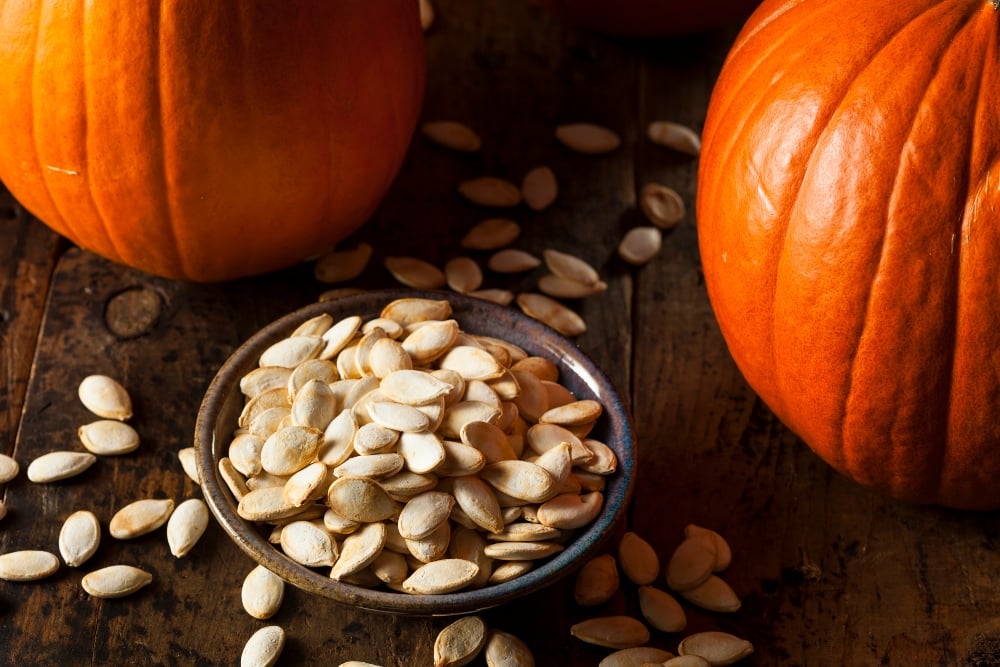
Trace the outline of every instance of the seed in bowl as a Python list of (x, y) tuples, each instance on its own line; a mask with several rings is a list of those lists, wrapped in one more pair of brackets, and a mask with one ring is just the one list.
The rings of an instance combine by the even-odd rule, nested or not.
[(575, 531), (593, 522), (604, 506), (603, 485), (592, 480), (616, 472), (615, 450), (588, 435), (604, 409), (597, 401), (576, 398), (569, 389), (558, 384), (558, 366), (506, 341), (463, 331), (446, 300), (407, 298), (393, 301), (368, 322), (355, 315), (338, 321), (315, 318), (270, 347), (240, 383), (244, 401), (243, 415), (219, 467), (239, 503), (236, 513), (272, 532), (271, 542), (300, 566), (328, 569), (333, 580), (415, 594), (438, 594), (509, 581), (563, 550)]

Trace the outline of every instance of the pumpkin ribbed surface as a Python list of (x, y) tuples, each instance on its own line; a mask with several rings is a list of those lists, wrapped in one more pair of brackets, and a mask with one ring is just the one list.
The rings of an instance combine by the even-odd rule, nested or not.
[(0, 4), (0, 179), (26, 208), (59, 233), (101, 255), (165, 277), (210, 281), (272, 271), (327, 249), (367, 220), (400, 167), (416, 122), (423, 94), (423, 39), (413, 0), (243, 2), (239, 0), (192, 0), (68, 2), (25, 0)]
[(859, 482), (902, 499), (965, 508), (1000, 508), (1000, 171), (1000, 17), (986, 0), (767, 0), (743, 28), (726, 61), (711, 100), (703, 136), (697, 204), (700, 251), (710, 300), (731, 354), (748, 382), (779, 418), (834, 467)]

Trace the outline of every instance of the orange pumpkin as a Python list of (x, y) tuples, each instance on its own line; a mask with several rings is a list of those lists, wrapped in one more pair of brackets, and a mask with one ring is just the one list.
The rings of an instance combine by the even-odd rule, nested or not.
[(673, 36), (709, 30), (745, 20), (760, 0), (701, 0), (697, 2), (689, 0), (535, 0), (559, 15), (584, 28), (618, 36), (648, 37)]
[(277, 270), (328, 249), (369, 218), (398, 171), (417, 122), (424, 85), (423, 37), (414, 0), (244, 2), (240, 0), (215, 0), (62, 2), (55, 0), (0, 1), (0, 178), (21, 204), (57, 232), (103, 256), (164, 277), (213, 281)]
[(697, 206), (700, 251), (709, 297), (729, 349), (745, 378), (778, 417), (835, 468), (863, 484), (905, 500), (965, 508), (1000, 508), (1000, 87), (1000, 15), (987, 0), (766, 0), (737, 37), (713, 92), (703, 134)]

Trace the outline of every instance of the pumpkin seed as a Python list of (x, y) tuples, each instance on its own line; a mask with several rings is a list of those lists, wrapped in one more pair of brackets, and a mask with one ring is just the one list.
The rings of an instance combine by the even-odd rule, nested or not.
[(701, 145), (701, 140), (698, 134), (688, 127), (679, 123), (668, 121), (652, 121), (647, 128), (647, 137), (654, 143), (687, 154), (696, 156), (700, 153)]
[(678, 192), (667, 186), (657, 183), (648, 183), (642, 189), (640, 195), (640, 206), (647, 219), (654, 224), (656, 228), (668, 230), (673, 228), (684, 219), (686, 212), (686, 207), (683, 199)]
[(537, 560), (550, 557), (560, 552), (564, 549), (562, 545), (550, 542), (495, 542), (485, 545), (484, 554), (493, 559), (508, 561), (513, 560)]
[(480, 289), (469, 293), (467, 295), (504, 306), (508, 305), (514, 300), (514, 295), (512, 291), (501, 289)]
[(453, 258), (446, 263), (444, 273), (447, 285), (454, 291), (465, 294), (479, 289), (483, 281), (483, 274), (477, 262), (469, 257), (462, 256)]
[(574, 624), (570, 629), (571, 635), (587, 643), (617, 649), (636, 647), (640, 646), (648, 642), (650, 636), (648, 628), (640, 621), (630, 616), (615, 615), (591, 618)]
[(315, 336), (291, 336), (283, 339), (273, 344), (263, 351), (259, 359), (259, 366), (274, 366), (292, 369), (301, 363), (317, 356), (323, 348), (324, 342), (322, 338)]
[(517, 273), (530, 271), (540, 266), (541, 260), (535, 256), (523, 250), (512, 248), (505, 248), (491, 255), (487, 261), (487, 267), (491, 270), (498, 273)]
[(170, 516), (167, 522), (166, 532), (169, 546), (172, 554), (178, 558), (184, 557), (195, 545), (207, 529), (209, 518), (208, 508), (204, 501), (199, 498), (190, 498), (180, 503)]
[(520, 235), (521, 229), (519, 224), (512, 220), (501, 218), (490, 218), (475, 225), (467, 231), (459, 243), (463, 248), (479, 250), (493, 250), (501, 248), (511, 243)]
[(686, 625), (686, 615), (683, 608), (675, 598), (667, 592), (649, 585), (639, 586), (638, 595), (641, 614), (647, 623), (654, 628), (664, 632), (680, 632)]
[(507, 180), (491, 176), (486, 176), (461, 181), (458, 185), (458, 191), (464, 198), (473, 203), (481, 206), (503, 208), (517, 206), (521, 201), (521, 192), (519, 187)]
[(493, 570), (488, 580), (490, 584), (495, 585), (511, 581), (531, 571), (534, 567), (534, 561), (525, 560), (523, 561), (508, 561), (498, 564)]
[(291, 425), (280, 429), (266, 439), (261, 449), (261, 465), (263, 470), (275, 475), (289, 475), (297, 471), (313, 460), (316, 456), (323, 438), (323, 432), (310, 426)]
[(653, 583), (659, 577), (660, 565), (659, 558), (654, 548), (644, 539), (633, 531), (627, 531), (620, 539), (617, 550), (619, 563), (625, 576), (635, 584), (641, 586)]
[(270, 667), (275, 664), (284, 647), (285, 641), (285, 631), (279, 626), (273, 625), (263, 627), (254, 632), (246, 643), (241, 654), (240, 667)]
[(138, 448), (140, 439), (136, 430), (126, 423), (110, 419), (103, 419), (78, 427), (78, 436), (86, 449), (91, 452), (98, 455), (119, 455), (129, 453)]
[(384, 548), (373, 561), (370, 566), (371, 570), (376, 577), (385, 583), (399, 586), (406, 578), (409, 572), (409, 568), (405, 557), (400, 554)]
[(600, 512), (603, 505), (603, 493), (595, 491), (583, 494), (571, 493), (563, 493), (541, 504), (537, 511), (538, 520), (544, 525), (566, 530), (580, 528), (592, 522)]
[(393, 339), (398, 339), (405, 331), (404, 327), (399, 323), (390, 319), (381, 317), (377, 317), (363, 323), (361, 329), (362, 333), (368, 333), (375, 328), (381, 328), (387, 336)]
[(282, 549), (287, 556), (298, 563), (310, 567), (332, 566), (338, 557), (338, 548), (331, 535), (321, 525), (307, 520), (296, 520), (287, 524), (281, 529), (280, 542)]
[(398, 453), (403, 457), (407, 469), (414, 473), (421, 474), (433, 472), (445, 459), (444, 445), (434, 433), (426, 432), (401, 432), (397, 448)]
[(617, 456), (613, 449), (604, 443), (600, 441), (590, 438), (584, 438), (581, 443), (591, 452), (591, 456), (588, 460), (577, 463), (579, 470), (600, 475), (608, 475), (613, 473), (617, 468)]
[[(429, 30), (433, 24), (435, 16), (434, 6), (431, 0), (419, 0), (419, 17), (422, 30), (425, 32)], [(349, 665), (345, 663), (340, 666), (343, 667), (379, 667), (370, 665), (367, 663), (358, 663), (355, 665)]]
[(552, 273), (567, 280), (586, 285), (595, 285), (601, 282), (599, 274), (594, 267), (584, 260), (568, 253), (551, 249), (545, 249), (542, 254), (546, 265)]
[(715, 561), (713, 565), (713, 571), (718, 572), (726, 569), (730, 565), (732, 556), (731, 548), (726, 540), (716, 531), (698, 526), (694, 524), (690, 524), (684, 528), (685, 537), (689, 537), (699, 534), (706, 534), (710, 536), (716, 553)]
[(330, 577), (336, 580), (342, 580), (345, 576), (356, 573), (364, 568), (368, 567), (380, 554), (387, 540), (387, 529), (385, 524), (381, 522), (375, 522), (361, 526), (357, 531), (345, 537), (340, 550), (340, 554), (331, 570)]
[(472, 529), (460, 526), (453, 533), (448, 549), (448, 555), (451, 557), (465, 559), (473, 562), (479, 567), (479, 571), (475, 579), (470, 583), (469, 588), (479, 589), (488, 584), (493, 571), (493, 559), (485, 555), (485, 549), (486, 541), (477, 529)]
[(451, 304), (446, 300), (440, 300), (405, 297), (393, 301), (386, 305), (380, 313), (380, 317), (391, 319), (405, 326), (412, 323), (431, 320), (444, 320), (450, 317), (452, 313)]
[(408, 500), (402, 509), (396, 522), (398, 531), (405, 539), (418, 540), (428, 536), (443, 522), (447, 520), (456, 500), (451, 494), (438, 491), (429, 491), (420, 494)]
[(581, 606), (594, 606), (603, 604), (612, 598), (619, 588), (619, 577), (616, 562), (613, 555), (603, 554), (589, 560), (578, 573), (574, 582), (574, 601)]
[(606, 127), (591, 123), (581, 123), (562, 124), (556, 128), (555, 135), (557, 139), (568, 148), (578, 153), (587, 154), (602, 154), (616, 150), (621, 144), (621, 140), (618, 134)]
[(50, 552), (41, 550), (22, 550), (7, 553), (0, 555), (0, 580), (15, 581), (32, 581), (42, 579), (55, 573), (59, 567), (59, 558)]
[(452, 389), (452, 385), (425, 371), (408, 369), (401, 369), (390, 374), (383, 378), (379, 387), (387, 399), (398, 403), (412, 405), (419, 405), (428, 403), (449, 393)]
[(731, 587), (722, 579), (715, 575), (710, 575), (706, 580), (695, 587), (679, 591), (683, 597), (694, 604), (706, 610), (720, 612), (735, 612), (740, 608), (741, 602)]
[(451, 623), (439, 632), (434, 643), (434, 667), (461, 667), (470, 663), (480, 653), (486, 642), (487, 632), (486, 623), (478, 616), (466, 616)]
[(337, 479), (330, 487), (327, 494), (328, 506), (344, 518), (362, 523), (370, 523), (384, 520), (396, 515), (399, 510), (399, 506), (376, 481), (363, 478), (346, 477)]
[(68, 567), (76, 567), (87, 561), (96, 551), (100, 543), (101, 531), (100, 523), (94, 513), (86, 510), (80, 510), (71, 514), (64, 522), (59, 533), (58, 542), (60, 554)]
[(78, 397), (86, 408), (100, 417), (122, 421), (129, 419), (132, 415), (132, 406), (130, 396), (122, 384), (107, 375), (94, 374), (84, 378), (78, 387)]
[(242, 433), (233, 438), (228, 449), (228, 457), (234, 467), (242, 474), (246, 476), (258, 475), (262, 470), (260, 453), (264, 443), (264, 439), (252, 433)]
[(413, 257), (392, 256), (384, 258), (384, 266), (396, 280), (403, 284), (416, 289), (437, 289), (445, 285), (446, 280), (444, 274), (441, 270), (424, 260)]
[(538, 289), (545, 294), (553, 297), (575, 299), (594, 295), (606, 291), (608, 286), (604, 281), (588, 284), (568, 279), (552, 273), (541, 276), (538, 282)]
[(464, 380), (484, 380), (498, 378), (506, 371), (503, 365), (491, 354), (487, 350), (467, 345), (456, 345), (446, 352), (438, 361), (438, 366), (443, 369), (456, 371)]
[(96, 460), (96, 456), (89, 452), (55, 451), (40, 456), (29, 463), (26, 474), (29, 480), (36, 483), (45, 483), (63, 480), (80, 474), (89, 468)]
[(639, 226), (631, 229), (625, 234), (618, 246), (617, 250), (619, 257), (630, 264), (638, 266), (648, 263), (660, 252), (662, 243), (662, 234), (658, 228), (649, 226)]
[(652, 647), (632, 647), (618, 650), (608, 655), (599, 663), (598, 667), (641, 667), (646, 664), (660, 665), (674, 656), (668, 651)]
[(244, 579), (241, 590), (241, 598), (244, 609), (248, 614), (257, 619), (265, 620), (273, 616), (280, 608), (284, 598), (285, 584), (282, 579), (262, 565), (256, 565)]
[(245, 495), (249, 493), (245, 478), (235, 469), (228, 457), (224, 457), (219, 460), (218, 467), (219, 474), (233, 495), (237, 502), (241, 502)]
[(583, 334), (586, 330), (586, 324), (580, 316), (562, 304), (547, 296), (535, 293), (526, 292), (517, 295), (516, 300), (519, 307), (525, 314), (546, 324), (566, 336), (574, 337)]
[(668, 586), (676, 591), (685, 591), (695, 588), (709, 578), (713, 570), (716, 556), (714, 542), (710, 536), (696, 534), (683, 540), (673, 553), (668, 563), (666, 577)]
[(286, 386), (292, 372), (290, 368), (276, 367), (259, 367), (250, 371), (240, 379), (240, 390), (249, 400), (266, 391)]
[(491, 630), (488, 635), (484, 649), (485, 656), (488, 667), (534, 667), (535, 663), (533, 655), (529, 648), (522, 640), (511, 634), (498, 630)]
[(452, 491), (455, 501), (476, 525), (492, 533), (498, 533), (504, 528), (504, 522), (498, 501), (489, 486), (476, 476), (462, 476), (455, 479)]
[(475, 421), (482, 421), (490, 423), (495, 423), (503, 412), (497, 406), (477, 401), (460, 401), (447, 407), (438, 430), (444, 438), (460, 438), (462, 428), (468, 423)]
[(408, 539), (400, 537), (404, 542), (408, 553), (417, 561), (421, 563), (427, 563), (441, 559), (446, 555), (451, 539), (451, 523), (443, 520), (428, 536), (418, 539)]
[(547, 166), (538, 166), (528, 171), (523, 178), (521, 189), (523, 198), (528, 207), (535, 211), (543, 210), (552, 204), (558, 196), (558, 184), (554, 172)]
[(414, 366), (420, 366), (429, 364), (451, 348), (458, 336), (459, 328), (458, 323), (453, 320), (442, 320), (431, 322), (417, 329), (408, 335), (402, 342), (403, 349), (410, 355)]
[(679, 655), (697, 655), (702, 657), (714, 666), (721, 666), (730, 665), (753, 653), (753, 645), (749, 641), (721, 631), (706, 631), (689, 635), (681, 640), (678, 647)]
[(454, 558), (444, 558), (425, 563), (416, 569), (401, 585), (402, 589), (408, 593), (421, 594), (440, 594), (452, 592), (462, 589), (470, 583), (478, 573), (479, 567), (473, 562), (467, 560)]
[(373, 252), (373, 248), (369, 243), (362, 242), (350, 248), (332, 251), (321, 256), (314, 264), (313, 268), (315, 278), (319, 281), (325, 283), (337, 283), (349, 281), (361, 275), (369, 262)]
[(511, 366), (511, 370), (515, 372), (526, 372), (531, 374), (541, 381), (557, 382), (559, 378), (559, 371), (555, 363), (550, 360), (543, 357), (534, 356), (530, 356), (522, 360), (516, 362)]
[(355, 334), (361, 326), (362, 318), (358, 316), (348, 316), (343, 319), (332, 326), (320, 337), (323, 342), (323, 347), (317, 358), (328, 360), (333, 358), (353, 339)]
[(112, 517), (109, 523), (109, 533), (116, 539), (131, 539), (152, 532), (165, 524), (170, 516), (174, 509), (174, 500), (168, 499), (142, 499), (129, 503), (117, 511)]
[[(475, 152), (481, 149), (481, 140), (477, 133), (468, 126), (456, 121), (442, 120), (427, 122), (421, 125), (421, 131), (423, 135), (435, 143), (444, 147), (463, 152)], [(421, 0), (422, 6), (426, 4), (428, 0)]]
[(700, 656), (691, 654), (674, 657), (662, 663), (663, 667), (711, 667), (711, 663)]
[(244, 494), (238, 501), (237, 512), (242, 518), (252, 521), (269, 522), (293, 516), (299, 512), (300, 508), (290, 503), (285, 499), (283, 485), (253, 489)]
[(551, 497), (557, 488), (556, 481), (548, 471), (532, 463), (521, 460), (511, 460), (509, 461), (499, 461), (486, 465), (481, 472), (482, 479), (501, 492), (515, 498), (534, 503), (543, 502)]
[(326, 313), (322, 313), (311, 318), (298, 325), (289, 336), (321, 336), (333, 324), (333, 320), (332, 316)]
[(5, 454), (0, 454), (0, 484), (6, 484), (15, 478), (19, 472), (19, 465), (15, 459)]
[(490, 540), (512, 542), (559, 540), (563, 534), (562, 530), (532, 522), (513, 522), (508, 524), (500, 531), (488, 536)]
[(128, 565), (121, 564), (109, 566), (95, 570), (85, 575), (81, 581), (82, 588), (90, 595), (99, 598), (117, 598), (129, 595), (150, 584), (153, 578), (152, 574), (140, 568)]

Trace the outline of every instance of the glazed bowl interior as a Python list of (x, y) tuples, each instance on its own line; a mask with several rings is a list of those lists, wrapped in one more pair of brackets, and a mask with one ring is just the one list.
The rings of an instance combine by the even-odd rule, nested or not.
[[(202, 490), (209, 507), (226, 532), (252, 559), (301, 589), (344, 603), (374, 611), (412, 615), (445, 615), (465, 613), (491, 608), (548, 586), (576, 569), (600, 551), (627, 506), (633, 486), (634, 440), (628, 410), (607, 376), (575, 344), (546, 326), (511, 308), (454, 293), (407, 290), (379, 290), (314, 304), (288, 314), (259, 331), (236, 350), (222, 366), (208, 388), (197, 419), (195, 441)], [(238, 385), (241, 377), (257, 366), (261, 351), (290, 334), (301, 322), (327, 312), (336, 320), (358, 314), (366, 320), (378, 316), (384, 306), (397, 298), (448, 299), (462, 331), (498, 338), (516, 344), (530, 354), (548, 358), (559, 366), (561, 383), (579, 399), (588, 398), (598, 400), (605, 409), (590, 435), (611, 447), (618, 457), (617, 470), (606, 478), (603, 509), (595, 520), (568, 540), (563, 551), (536, 566), (533, 570), (508, 582), (438, 595), (414, 595), (383, 589), (369, 589), (333, 580), (326, 572), (298, 564), (268, 542), (268, 529), (239, 517), (236, 500), (219, 473), (219, 460), (225, 456), (245, 400)]]

